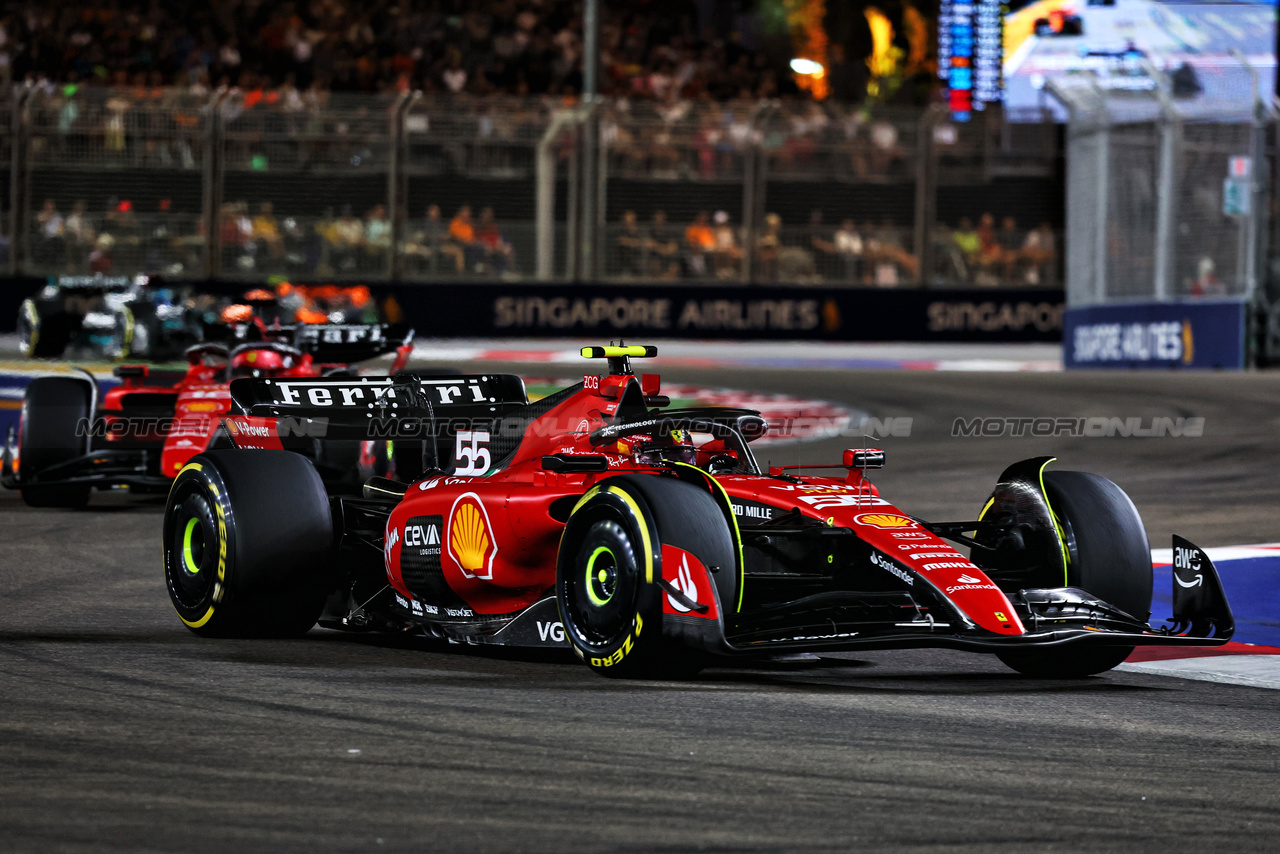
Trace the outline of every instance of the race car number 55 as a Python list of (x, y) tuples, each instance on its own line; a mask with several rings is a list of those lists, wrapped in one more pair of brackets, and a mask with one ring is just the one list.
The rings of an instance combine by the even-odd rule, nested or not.
[(489, 470), (491, 462), (489, 449), (485, 446), (491, 437), (488, 431), (459, 431), (456, 435), (455, 466), (455, 474), (461, 476), (473, 476), (482, 475)]

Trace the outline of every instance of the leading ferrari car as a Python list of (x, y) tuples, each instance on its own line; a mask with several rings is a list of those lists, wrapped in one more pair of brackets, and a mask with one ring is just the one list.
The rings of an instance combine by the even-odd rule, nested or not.
[[(530, 404), (516, 375), (235, 379), (230, 390), (238, 411), (225, 420), (237, 448), (198, 455), (183, 468), (169, 493), (163, 528), (163, 575), (181, 621), (201, 636), (297, 635), (319, 625), (351, 631), (413, 632), (462, 643), (570, 647), (589, 667), (605, 675), (690, 675), (708, 656), (867, 648), (946, 647), (994, 654), (1018, 671), (1035, 676), (1076, 677), (1112, 669), (1137, 645), (1217, 645), (1230, 639), (1234, 623), (1215, 570), (1201, 549), (1177, 537), (1172, 624), (1149, 626), (1153, 570), (1143, 524), (1131, 501), (1114, 483), (1091, 473), (1046, 470), (1050, 457), (1010, 465), (976, 520), (938, 523), (915, 517), (884, 498), (866, 475), (885, 461), (880, 449), (846, 449), (832, 476), (801, 476), (799, 467), (759, 468), (748, 445), (767, 428), (757, 413), (734, 409), (669, 410), (656, 375), (635, 376), (629, 359), (655, 355), (655, 347), (587, 347), (583, 355), (608, 359), (609, 371)], [(304, 435), (320, 424), (334, 435), (371, 436), (418, 449), (423, 475), (411, 483), (371, 477), (360, 498), (330, 497), (313, 467), (300, 454)]]

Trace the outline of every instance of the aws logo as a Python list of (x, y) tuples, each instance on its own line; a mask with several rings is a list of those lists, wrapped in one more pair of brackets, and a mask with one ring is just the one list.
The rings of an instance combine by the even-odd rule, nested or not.
[(457, 563), (466, 578), (492, 579), (492, 563), (498, 549), (491, 532), (491, 523), (483, 505), (476, 493), (466, 493), (458, 498), (451, 509), (447, 532), (447, 549)]
[(917, 527), (916, 523), (909, 518), (897, 514), (875, 513), (866, 513), (853, 518), (856, 523), (882, 529), (900, 529)]

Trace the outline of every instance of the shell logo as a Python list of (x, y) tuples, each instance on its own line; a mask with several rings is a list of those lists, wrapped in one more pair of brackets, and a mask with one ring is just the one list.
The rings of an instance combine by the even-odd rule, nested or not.
[(461, 569), (466, 578), (492, 579), (492, 563), (498, 549), (490, 533), (491, 525), (485, 509), (476, 493), (465, 493), (454, 502), (447, 528), (448, 550)]
[(871, 513), (858, 515), (854, 520), (858, 524), (884, 529), (896, 529), (916, 527), (916, 523), (909, 518), (900, 515), (880, 513)]

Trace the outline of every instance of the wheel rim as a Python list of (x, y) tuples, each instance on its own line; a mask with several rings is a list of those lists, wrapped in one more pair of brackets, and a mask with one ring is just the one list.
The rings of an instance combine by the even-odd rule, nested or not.
[(219, 535), (213, 520), (213, 509), (204, 495), (197, 493), (188, 496), (177, 506), (169, 539), (166, 572), (169, 589), (175, 602), (182, 609), (193, 612), (209, 604), (217, 577)]
[(587, 562), (585, 584), (589, 600), (598, 607), (606, 605), (617, 590), (617, 560), (609, 546), (600, 546), (593, 550)]
[(203, 532), (198, 519), (192, 518), (188, 520), (184, 532), (182, 548), (184, 561), (184, 568), (191, 576), (200, 573), (204, 552), (204, 541)]
[(639, 589), (639, 561), (628, 530), (612, 508), (601, 507), (588, 524), (574, 553), (574, 570), (566, 575), (566, 626), (579, 644), (590, 649), (605, 649), (618, 642), (630, 632), (635, 615)]

